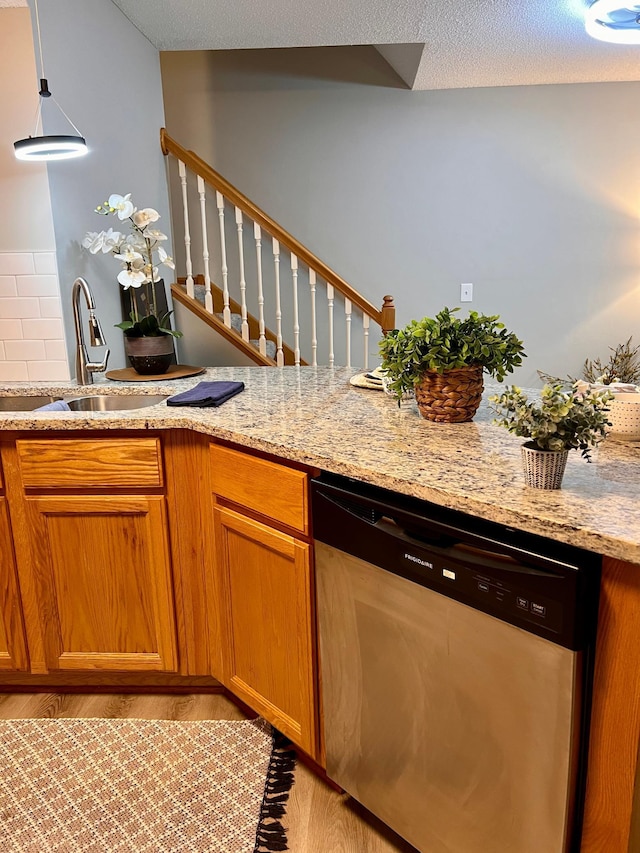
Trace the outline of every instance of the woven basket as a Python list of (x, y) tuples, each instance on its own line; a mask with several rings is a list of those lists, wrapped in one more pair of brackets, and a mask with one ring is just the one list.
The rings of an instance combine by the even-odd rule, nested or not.
[(420, 381), (415, 387), (415, 396), (420, 414), (427, 420), (442, 423), (458, 423), (471, 421), (479, 406), (483, 391), (483, 368), (479, 364), (448, 370), (441, 374), (434, 370), (426, 370)]
[(523, 470), (526, 484), (534, 488), (551, 490), (560, 488), (566, 465), (569, 450), (557, 451), (540, 450), (535, 443), (527, 442), (521, 447)]

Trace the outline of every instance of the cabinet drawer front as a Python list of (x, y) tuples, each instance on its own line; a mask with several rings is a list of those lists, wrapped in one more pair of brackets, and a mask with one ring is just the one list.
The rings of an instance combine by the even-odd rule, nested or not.
[(228, 448), (212, 445), (211, 450), (213, 491), (218, 495), (253, 511), (307, 534), (309, 529), (308, 516), (307, 477), (305, 473)]
[(23, 484), (27, 488), (127, 486), (159, 487), (163, 485), (160, 441), (156, 438), (125, 438), (121, 439), (63, 439), (52, 441), (29, 439), (16, 441)]

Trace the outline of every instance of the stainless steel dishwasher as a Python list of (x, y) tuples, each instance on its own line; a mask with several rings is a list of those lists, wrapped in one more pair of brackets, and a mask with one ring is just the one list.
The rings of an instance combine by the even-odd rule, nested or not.
[(578, 850), (584, 789), (600, 560), (591, 553), (344, 478), (324, 475), (313, 481), (312, 494), (325, 735), (328, 776), (423, 853), (565, 853)]

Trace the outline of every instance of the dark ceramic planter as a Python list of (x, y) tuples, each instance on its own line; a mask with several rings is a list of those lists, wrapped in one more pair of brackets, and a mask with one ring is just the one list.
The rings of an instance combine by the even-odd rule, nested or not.
[(133, 369), (141, 375), (147, 375), (164, 374), (168, 369), (172, 361), (174, 353), (173, 337), (169, 335), (162, 335), (150, 337), (130, 337), (125, 334), (124, 339), (125, 352)]

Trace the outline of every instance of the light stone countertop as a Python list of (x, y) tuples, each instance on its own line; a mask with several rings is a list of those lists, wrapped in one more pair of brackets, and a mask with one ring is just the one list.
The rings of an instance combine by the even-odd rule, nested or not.
[(114, 412), (0, 412), (0, 430), (190, 429), (328, 471), (341, 474), (488, 519), (640, 565), (640, 443), (606, 440), (593, 455), (593, 463), (587, 464), (577, 451), (570, 453), (561, 491), (540, 491), (524, 486), (520, 457), (521, 439), (494, 425), (486, 399), (498, 386), (487, 386), (481, 407), (472, 423), (453, 425), (433, 424), (421, 418), (414, 403), (399, 409), (394, 399), (380, 391), (355, 388), (348, 381), (357, 369), (296, 367), (280, 369), (249, 367), (245, 368), (212, 368), (198, 377), (160, 382), (103, 382), (81, 387), (71, 383), (0, 383), (0, 396), (26, 393), (68, 397), (100, 393), (121, 394), (176, 394), (204, 380), (229, 379), (244, 381), (246, 390), (219, 408), (202, 409), (167, 406), (165, 402), (143, 409)]

